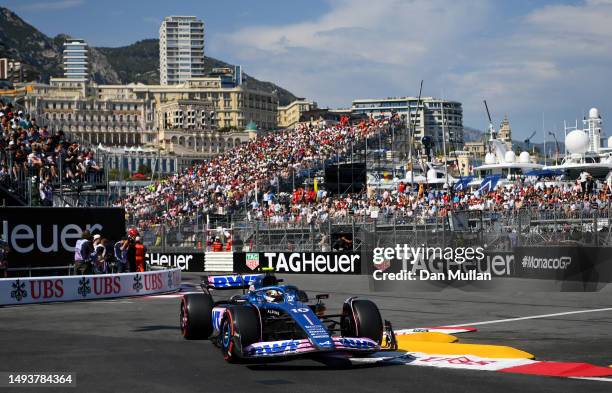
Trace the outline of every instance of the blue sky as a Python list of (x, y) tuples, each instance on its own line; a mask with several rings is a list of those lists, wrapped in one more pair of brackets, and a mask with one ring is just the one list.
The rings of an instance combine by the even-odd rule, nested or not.
[(176, 1), (58, 0), (4, 0), (3, 4), (48, 35), (63, 33), (86, 39), (94, 46), (120, 46), (145, 38), (157, 37), (160, 21), (167, 15), (196, 15), (204, 20), (206, 27), (206, 55), (242, 65), (246, 72), (261, 79), (273, 81), (299, 95), (318, 102), (321, 106), (348, 107), (353, 99), (417, 94), (419, 80), (424, 79), (424, 94), (452, 99), (464, 103), (464, 125), (485, 129), (486, 121), (482, 100), (487, 99), (495, 122), (499, 123), (505, 114), (509, 116), (515, 139), (522, 139), (537, 129), (537, 140), (542, 140), (542, 119), (546, 130), (562, 135), (563, 121), (579, 119), (593, 106), (598, 107), (604, 118), (612, 109), (610, 94), (612, 90), (612, 0), (537, 1), (533, 0), (293, 0)]

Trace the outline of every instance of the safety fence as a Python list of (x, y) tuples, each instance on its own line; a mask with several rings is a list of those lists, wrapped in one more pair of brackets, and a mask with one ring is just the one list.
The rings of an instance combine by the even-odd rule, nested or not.
[(374, 244), (381, 246), (391, 246), (395, 244), (412, 244), (485, 245), (491, 249), (508, 250), (521, 245), (537, 245), (570, 242), (601, 246), (612, 245), (612, 231), (610, 207), (598, 209), (573, 211), (526, 209), (511, 211), (455, 211), (445, 216), (431, 215), (424, 211), (417, 211), (410, 214), (380, 212), (374, 216), (353, 214), (337, 217), (329, 217), (323, 221), (314, 219), (309, 222), (305, 219), (283, 222), (268, 220), (248, 220), (243, 218), (225, 221), (216, 221), (211, 225), (204, 216), (197, 221), (176, 219), (177, 225), (159, 224), (147, 226), (141, 229), (145, 242), (152, 250), (163, 251), (175, 250), (203, 252), (210, 250), (210, 232), (207, 228), (219, 226), (232, 229), (231, 249), (235, 251), (305, 251), (360, 250), (366, 237), (373, 238)]

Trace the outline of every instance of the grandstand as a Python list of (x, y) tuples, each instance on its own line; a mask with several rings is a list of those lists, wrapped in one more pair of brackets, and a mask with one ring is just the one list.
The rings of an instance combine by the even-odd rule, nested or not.
[[(0, 197), (4, 205), (23, 206), (59, 206), (108, 205), (108, 175), (104, 168), (105, 157), (98, 157), (93, 148), (76, 140), (63, 131), (52, 129), (45, 118), (33, 116), (25, 112), (23, 107), (5, 95), (0, 103), (2, 116), (0, 148)], [(83, 202), (92, 196), (96, 199), (91, 202)]]

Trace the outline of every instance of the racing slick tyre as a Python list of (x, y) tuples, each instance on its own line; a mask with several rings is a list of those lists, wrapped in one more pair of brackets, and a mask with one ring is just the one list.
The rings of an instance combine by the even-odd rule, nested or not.
[(349, 299), (343, 306), (343, 315), (341, 319), (341, 328), (342, 336), (347, 337), (366, 337), (380, 344), (383, 336), (383, 322), (378, 307), (372, 301), (363, 299)]
[(222, 319), (220, 329), (220, 346), (225, 360), (232, 363), (239, 362), (244, 356), (243, 349), (253, 343), (261, 341), (261, 320), (258, 310), (252, 306), (235, 306), (227, 309)]
[(181, 332), (184, 338), (189, 340), (196, 339), (206, 339), (213, 333), (212, 319), (213, 299), (209, 294), (203, 293), (188, 294), (183, 296), (180, 307), (180, 322)]

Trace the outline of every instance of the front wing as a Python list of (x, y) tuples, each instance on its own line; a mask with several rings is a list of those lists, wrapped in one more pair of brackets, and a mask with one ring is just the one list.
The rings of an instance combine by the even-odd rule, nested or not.
[(376, 342), (368, 338), (336, 337), (332, 337), (334, 347), (321, 349), (312, 344), (309, 339), (300, 339), (260, 342), (249, 345), (243, 349), (243, 357), (248, 358), (286, 357), (313, 353), (348, 352), (368, 352), (379, 351), (381, 348)]

